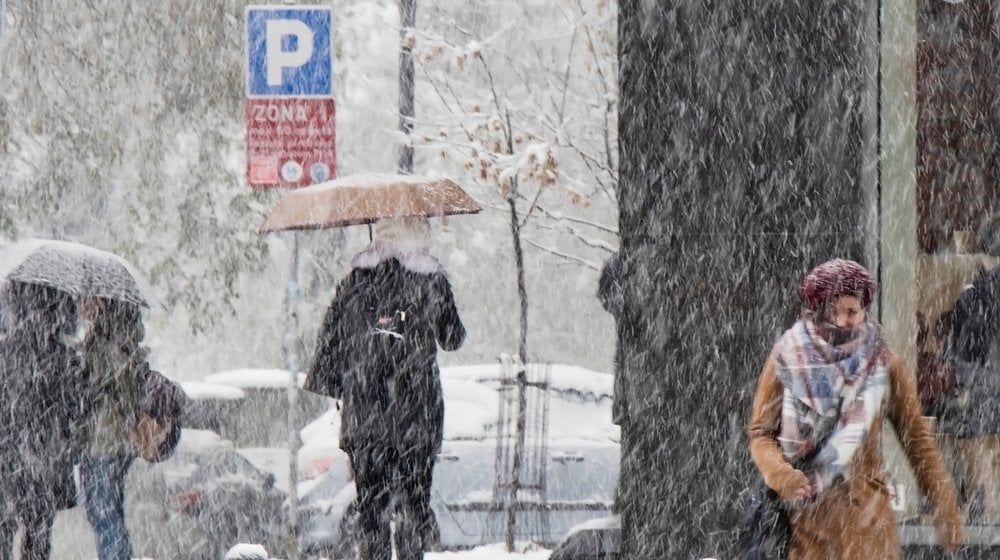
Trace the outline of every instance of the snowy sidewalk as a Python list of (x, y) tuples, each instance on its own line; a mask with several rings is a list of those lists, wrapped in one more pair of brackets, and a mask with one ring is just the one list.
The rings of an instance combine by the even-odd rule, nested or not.
[[(481, 546), (470, 550), (449, 552), (425, 553), (424, 560), (545, 560), (550, 556), (551, 550), (541, 549), (530, 543), (516, 543), (514, 552), (507, 552), (505, 544), (497, 544)], [(264, 548), (258, 545), (246, 544), (238, 544), (229, 550), (225, 557), (226, 560), (279, 560), (274, 558), (268, 558), (265, 554)]]
[[(550, 556), (551, 550), (541, 549), (530, 543), (517, 543), (515, 552), (507, 552), (505, 544), (499, 544), (486, 545), (465, 551), (425, 553), (424, 560), (545, 560)], [(260, 554), (264, 549), (258, 545), (249, 545), (244, 544), (234, 546), (226, 556), (226, 560), (278, 560), (273, 558), (269, 559)]]
[(486, 545), (466, 551), (429, 553), (425, 553), (424, 560), (543, 560), (549, 558), (551, 550), (537, 548), (519, 543), (515, 552), (506, 552), (506, 545), (500, 544)]

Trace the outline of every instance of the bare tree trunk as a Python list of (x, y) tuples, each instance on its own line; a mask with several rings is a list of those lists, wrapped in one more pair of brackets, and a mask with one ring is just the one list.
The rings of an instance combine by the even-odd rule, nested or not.
[(517, 285), (520, 308), (518, 355), (524, 364), (528, 364), (527, 347), (528, 319), (527, 320), (528, 305), (525, 276), (521, 231), (515, 196), (509, 197), (511, 229), (517, 279)]
[[(518, 293), (520, 304), (520, 321), (517, 374), (517, 398), (518, 406), (516, 424), (514, 453), (512, 460), (511, 499), (508, 503), (506, 545), (509, 552), (513, 551), (516, 526), (516, 514), (520, 490), (520, 474), (524, 451), (526, 423), (526, 390), (527, 386), (526, 371), (528, 362), (527, 349), (527, 341), (528, 323), (527, 319), (528, 307), (521, 233), (521, 224), (517, 209), (517, 177), (512, 178), (511, 191), (507, 198), (510, 209), (510, 221), (516, 269)], [(507, 139), (509, 152), (513, 153), (512, 135), (508, 113), (507, 118)]]
[(526, 396), (527, 380), (526, 376), (527, 360), (527, 315), (528, 309), (521, 238), (521, 226), (517, 210), (516, 197), (516, 177), (508, 201), (510, 208), (511, 227), (514, 249), (520, 310), (519, 359), (516, 364), (517, 400), (517, 413), (515, 433), (515, 442), (512, 460), (512, 470), (510, 500), (507, 505), (507, 519), (506, 546), (509, 553), (514, 550), (514, 538), (516, 530), (516, 515), (520, 492), (520, 475), (524, 452), (526, 424)]

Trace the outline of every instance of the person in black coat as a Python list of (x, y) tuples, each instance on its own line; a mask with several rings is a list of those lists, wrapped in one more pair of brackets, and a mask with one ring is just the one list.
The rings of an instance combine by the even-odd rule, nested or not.
[(50, 535), (56, 512), (76, 505), (76, 491), (72, 473), (74, 464), (82, 457), (87, 436), (88, 402), (82, 396), (86, 386), (82, 364), (72, 344), (72, 334), (76, 327), (76, 311), (71, 295), (45, 286), (10, 281), (2, 292), (4, 328), (0, 349), (0, 375), (4, 381), (0, 393), (0, 407), (5, 429), (0, 444), (0, 485), (5, 497), (0, 521), (0, 559), (17, 557), (13, 546), (18, 525), (22, 526), (21, 552), (23, 560), (45, 560), (50, 555)]
[[(602, 306), (615, 320), (617, 326), (622, 322), (624, 310), (624, 300), (622, 284), (623, 266), (622, 259), (619, 251), (615, 251), (605, 262), (600, 272), (597, 296)], [(616, 336), (614, 362), (614, 391), (612, 407), (612, 421), (621, 427), (627, 422), (627, 410), (624, 387), (625, 380), (621, 365), (621, 340)]]
[(405, 218), (378, 223), (376, 241), (352, 261), (353, 269), (341, 283), (323, 321), (314, 359), (304, 388), (342, 401), (340, 445), (350, 456), (358, 495), (356, 501), (358, 546), (363, 560), (390, 559), (389, 509), (394, 497), (399, 508), (395, 516), (398, 560), (416, 560), (437, 541), (437, 526), (429, 505), (433, 466), (442, 441), (444, 405), (436, 354), (438, 345), (447, 352), (458, 348), (466, 336), (445, 271), (425, 248), (429, 227), (425, 218)]
[(949, 431), (968, 437), (1000, 434), (1000, 337), (1000, 266), (990, 270), (980, 270), (972, 282), (961, 292), (952, 312), (952, 329), (948, 354), (954, 367), (958, 392), (952, 398), (950, 414), (947, 420), (955, 428)]
[(964, 459), (964, 492), (970, 519), (976, 523), (1000, 523), (1000, 416), (1000, 266), (979, 271), (971, 284), (962, 291), (953, 310), (953, 326), (949, 351), (955, 375), (955, 389), (951, 392), (938, 421), (943, 431), (957, 435), (959, 448)]

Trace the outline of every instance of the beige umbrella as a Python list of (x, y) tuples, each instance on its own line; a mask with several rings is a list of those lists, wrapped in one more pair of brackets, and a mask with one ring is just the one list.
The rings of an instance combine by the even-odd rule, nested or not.
[(480, 205), (453, 181), (446, 178), (434, 178), (404, 175), (357, 174), (291, 191), (282, 197), (268, 215), (259, 230), (263, 233), (282, 230), (320, 229), (372, 223), (384, 218), (425, 216), (430, 217), (481, 212)]

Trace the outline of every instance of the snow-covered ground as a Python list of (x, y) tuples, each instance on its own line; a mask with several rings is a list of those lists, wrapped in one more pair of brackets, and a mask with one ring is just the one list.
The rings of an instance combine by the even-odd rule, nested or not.
[(486, 545), (463, 551), (430, 553), (425, 553), (424, 560), (543, 560), (549, 558), (551, 551), (546, 549), (539, 548), (529, 543), (516, 543), (514, 552), (507, 552), (505, 544), (500, 543), (490, 545)]
[(504, 544), (495, 544), (475, 548), (467, 551), (432, 553), (425, 554), (425, 560), (538, 560), (547, 559), (552, 551), (527, 545), (519, 544), (514, 552), (507, 552)]
[[(61, 512), (57, 521), (57, 532), (61, 536), (54, 541), (52, 558), (82, 558), (96, 560), (96, 554), (91, 533), (81, 508), (75, 508)], [(425, 560), (544, 560), (550, 556), (551, 550), (539, 548), (529, 543), (517, 543), (514, 552), (508, 552), (502, 543), (478, 547), (464, 551), (425, 553)], [(153, 559), (144, 558), (135, 560), (171, 560), (169, 559)]]

